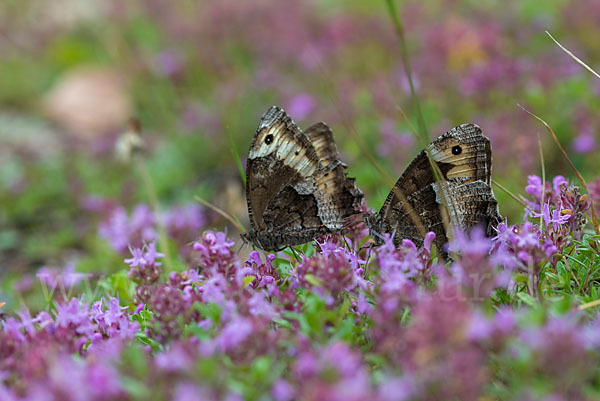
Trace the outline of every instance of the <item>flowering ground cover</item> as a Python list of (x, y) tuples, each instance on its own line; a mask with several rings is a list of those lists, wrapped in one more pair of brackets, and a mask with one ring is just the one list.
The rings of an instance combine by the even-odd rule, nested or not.
[[(446, 265), (432, 255), (433, 233), (429, 233), (421, 250), (407, 239), (398, 250), (389, 236), (381, 247), (369, 247), (368, 229), (359, 220), (344, 237), (326, 236), (294, 253), (266, 254), (253, 251), (242, 261), (227, 233), (205, 230), (194, 243), (182, 244), (175, 263), (169, 267), (154, 243), (158, 218), (142, 205), (129, 216), (117, 207), (99, 228), (116, 252), (128, 253), (117, 272), (101, 279), (67, 269), (44, 269), (15, 283), (15, 294), (24, 300), (41, 289), (50, 308), (32, 314), (25, 305), (2, 321), (0, 329), (0, 394), (4, 400), (77, 399), (103, 400), (192, 399), (220, 400), (257, 399), (292, 400), (474, 400), (489, 399), (574, 400), (599, 398), (600, 320), (592, 307), (600, 295), (598, 249), (600, 236), (592, 234), (587, 221), (591, 201), (560, 175), (544, 185), (539, 177), (530, 175), (525, 220), (517, 224), (500, 223), (497, 237), (489, 240), (478, 228), (469, 233), (456, 232), (448, 248), (454, 259)], [(180, 221), (179, 230), (202, 231), (203, 216), (189, 209), (171, 210), (166, 226), (173, 242), (178, 239), (172, 222)], [(188, 218), (173, 218), (176, 213), (187, 214)]]
[[(600, 400), (600, 237), (593, 226), (591, 204), (600, 205), (598, 142), (600, 81), (565, 54), (543, 32), (547, 30), (596, 70), (600, 59), (600, 4), (599, 0), (492, 2), (405, 1), (398, 5), (418, 99), (431, 139), (459, 123), (476, 122), (490, 139), (494, 153), (493, 178), (516, 196), (494, 187), (503, 219), (495, 238), (485, 238), (480, 231), (456, 232), (448, 247), (452, 260), (440, 260), (430, 233), (421, 250), (407, 240), (396, 250), (390, 240), (374, 248), (360, 219), (352, 222), (344, 237), (332, 236), (278, 254), (263, 254), (240, 244), (237, 228), (194, 200), (195, 195), (211, 201), (247, 226), (241, 169), (259, 117), (271, 104), (280, 104), (303, 127), (322, 119), (332, 126), (339, 150), (368, 202), (363, 208), (378, 208), (391, 186), (364, 153), (373, 153), (382, 170), (395, 178), (423, 146), (410, 131), (419, 124), (394, 24), (385, 6), (359, 0), (157, 1), (19, 0), (0, 3), (0, 400)], [(588, 185), (586, 191), (544, 129), (516, 103), (547, 120)], [(142, 144), (123, 133), (132, 114), (142, 122)], [(114, 155), (119, 145), (138, 150), (133, 160), (123, 161)]]

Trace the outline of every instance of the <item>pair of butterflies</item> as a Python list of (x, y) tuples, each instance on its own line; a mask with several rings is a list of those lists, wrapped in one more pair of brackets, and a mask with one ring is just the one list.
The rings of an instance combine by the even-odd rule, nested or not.
[[(275, 251), (310, 241), (324, 234), (342, 233), (348, 217), (357, 213), (363, 198), (363, 192), (356, 187), (354, 178), (347, 177), (345, 164), (340, 161), (331, 129), (325, 123), (316, 123), (303, 132), (282, 109), (274, 105), (262, 117), (251, 144), (246, 169), (246, 193), (251, 230), (242, 234), (242, 239), (266, 251)], [(482, 224), (488, 235), (492, 235), (499, 218), (497, 202), (491, 188), (491, 149), (489, 140), (475, 124), (463, 124), (449, 131), (435, 140), (413, 160), (398, 180), (378, 213), (363, 215), (376, 244), (381, 244), (384, 233), (392, 234), (397, 247), (405, 237), (411, 240), (419, 247), (426, 232), (433, 231), (436, 235), (435, 245), (441, 251), (448, 239), (445, 227), (452, 226), (468, 229)], [(438, 180), (430, 162), (437, 164)]]

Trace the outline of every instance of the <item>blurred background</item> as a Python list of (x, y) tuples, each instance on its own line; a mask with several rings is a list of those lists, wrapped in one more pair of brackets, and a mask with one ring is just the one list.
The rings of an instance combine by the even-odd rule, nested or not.
[[(353, 0), (201, 0), (103, 0), (5, 0), (0, 3), (0, 270), (15, 272), (75, 263), (82, 270), (119, 270), (129, 242), (151, 240), (158, 234), (147, 223), (163, 221), (174, 247), (187, 245), (206, 227), (222, 228), (228, 223), (193, 200), (197, 194), (248, 224), (244, 189), (240, 172), (261, 114), (274, 103), (283, 107), (302, 128), (320, 120), (330, 124), (343, 157), (372, 209), (378, 209), (391, 188), (361, 152), (354, 135), (358, 135), (394, 180), (421, 149), (399, 111), (403, 109), (415, 126), (416, 115), (399, 53), (398, 40), (384, 2)], [(542, 139), (547, 176), (572, 173), (541, 125), (516, 106), (518, 102), (550, 123), (577, 167), (588, 181), (598, 177), (600, 83), (556, 46), (543, 31), (549, 30), (557, 39), (596, 70), (600, 64), (600, 0), (558, 0), (480, 1), (400, 1), (416, 87), (432, 139), (459, 123), (477, 122), (492, 141), (495, 179), (517, 194), (522, 193), (529, 174), (541, 174), (537, 135)], [(158, 210), (153, 210), (140, 167), (117, 159), (114, 148), (132, 116), (137, 116), (143, 125), (144, 162), (158, 198)], [(501, 213), (513, 221), (522, 217), (522, 207), (496, 187)], [(237, 230), (231, 225), (228, 232), (237, 238)]]

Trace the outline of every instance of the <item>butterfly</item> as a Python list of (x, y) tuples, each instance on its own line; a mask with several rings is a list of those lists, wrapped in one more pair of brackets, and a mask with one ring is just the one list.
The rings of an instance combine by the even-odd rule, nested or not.
[(478, 225), (482, 225), (487, 236), (492, 236), (500, 218), (497, 201), (494, 196), (491, 186), (491, 171), (492, 153), (489, 139), (484, 136), (480, 127), (474, 124), (464, 124), (451, 129), (427, 146), (432, 162), (436, 164), (441, 174), (440, 181), (436, 180), (426, 149), (422, 151), (409, 165), (394, 186), (378, 213), (366, 215), (364, 219), (376, 244), (381, 244), (384, 233), (392, 234), (396, 247), (406, 238), (413, 241), (417, 246), (421, 246), (426, 232), (433, 231), (436, 235), (435, 243), (440, 253), (445, 254), (444, 245), (449, 241), (445, 226), (468, 230)]
[(322, 235), (342, 232), (349, 216), (359, 213), (356, 209), (362, 202), (363, 194), (355, 185), (355, 179), (346, 176), (346, 165), (340, 161), (331, 129), (324, 123), (313, 124), (304, 133), (284, 110), (273, 105), (263, 115), (251, 143), (246, 168), (246, 194), (251, 230), (242, 234), (242, 239), (266, 251), (277, 251), (287, 247), (308, 242)]

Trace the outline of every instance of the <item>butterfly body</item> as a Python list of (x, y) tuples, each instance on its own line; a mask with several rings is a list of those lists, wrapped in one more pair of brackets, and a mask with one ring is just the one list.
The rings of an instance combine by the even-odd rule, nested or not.
[[(497, 203), (491, 188), (491, 148), (489, 139), (484, 136), (478, 126), (473, 124), (464, 124), (452, 129), (435, 140), (412, 161), (398, 180), (378, 213), (367, 215), (365, 220), (376, 243), (381, 243), (383, 234), (388, 233), (394, 236), (394, 241), (397, 247), (403, 239), (410, 239), (418, 246), (422, 245), (425, 232), (432, 231), (436, 234), (435, 244), (442, 253), (448, 238), (447, 227), (456, 227), (467, 230), (481, 224), (488, 235), (492, 235), (499, 218)], [(437, 178), (430, 162), (437, 164), (441, 177)]]
[(346, 177), (345, 166), (339, 159), (331, 131), (324, 123), (318, 123), (303, 132), (280, 107), (273, 106), (262, 117), (250, 147), (246, 171), (246, 192), (250, 221), (252, 228), (249, 232), (242, 234), (243, 239), (266, 251), (277, 251), (289, 246), (305, 243), (319, 236), (342, 231), (347, 217), (355, 213), (362, 200), (362, 193), (354, 184), (354, 179)]

